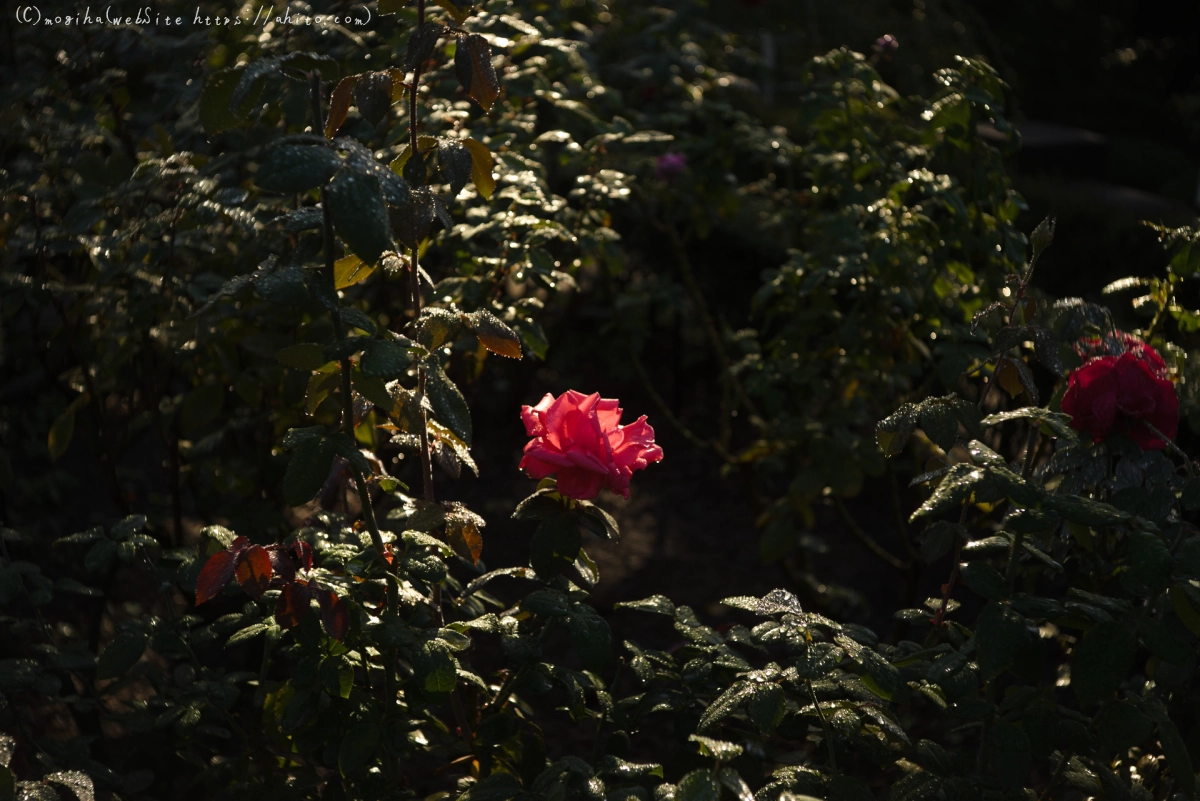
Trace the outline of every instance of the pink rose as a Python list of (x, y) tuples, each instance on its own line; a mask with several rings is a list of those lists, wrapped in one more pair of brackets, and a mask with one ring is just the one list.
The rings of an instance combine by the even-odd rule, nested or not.
[(1096, 442), (1104, 440), (1112, 430), (1130, 437), (1141, 447), (1148, 450), (1165, 448), (1167, 443), (1149, 427), (1147, 422), (1168, 438), (1174, 438), (1178, 427), (1179, 404), (1173, 384), (1165, 375), (1165, 365), (1155, 349), (1125, 334), (1123, 345), (1128, 349), (1122, 354), (1095, 357), (1070, 374), (1068, 388), (1062, 399), (1062, 410), (1071, 416), (1071, 426), (1078, 430), (1089, 433)]
[(629, 425), (619, 425), (622, 412), (617, 399), (601, 399), (598, 392), (588, 396), (570, 389), (556, 398), (548, 393), (535, 407), (523, 406), (521, 413), (528, 435), (534, 438), (526, 445), (520, 466), (531, 478), (540, 479), (556, 473), (558, 490), (562, 495), (581, 500), (595, 498), (602, 486), (628, 499), (631, 474), (663, 458), (663, 451), (654, 441), (654, 432), (643, 416)]

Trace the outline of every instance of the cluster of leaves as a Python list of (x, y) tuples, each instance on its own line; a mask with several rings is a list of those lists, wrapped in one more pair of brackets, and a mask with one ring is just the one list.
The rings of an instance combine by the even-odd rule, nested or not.
[[(1015, 150), (1018, 138), (1004, 116), (1006, 86), (985, 62), (963, 58), (935, 74), (938, 90), (929, 97), (902, 97), (881, 78), (874, 60), (841, 48), (807, 63), (793, 86), (798, 98), (785, 129), (762, 104), (757, 82), (767, 68), (751, 42), (711, 23), (698, 7), (683, 3), (664, 8), (617, 2), (595, 43), (609, 95), (620, 91), (634, 125), (674, 136), (671, 148), (686, 159), (686, 169), (669, 176), (643, 161), (634, 193), (636, 215), (618, 222), (633, 268), (611, 282), (612, 328), (621, 347), (615, 361), (626, 362), (632, 349), (637, 370), (649, 376), (642, 364), (669, 367), (675, 402), (661, 404), (691, 443), (713, 450), (729, 471), (750, 473), (765, 559), (825, 547), (812, 533), (816, 508), (856, 496), (887, 467), (874, 446), (873, 423), (895, 405), (933, 390), (954, 391), (964, 373), (978, 368), (989, 352), (987, 337), (972, 326), (973, 315), (1024, 265), (1027, 242), (1013, 222), (1025, 205), (1004, 174), (1001, 151), (978, 136), (980, 125), (993, 125)], [(688, 394), (714, 401), (682, 403), (698, 364), (709, 368), (703, 391)], [(828, 584), (800, 575), (815, 599)]]
[[(1200, 477), (1124, 439), (1080, 442), (1031, 365), (1037, 359), (1059, 388), (1078, 336), (1111, 334), (1108, 314), (1080, 301), (1037, 308), (1012, 219), (1020, 205), (974, 128), (984, 118), (1004, 129), (1000, 83), (984, 65), (963, 59), (931, 101), (898, 99), (859, 56), (840, 50), (810, 65), (804, 142), (708, 95), (745, 85), (720, 33), (704, 28), (717, 68), (670, 10), (582, 7), (622, 21), (626, 57), (610, 60), (611, 90), (591, 59), (617, 42), (574, 22), (579, 9), (535, 3), (527, 19), (505, 0), (474, 7), (380, 2), (386, 26), (324, 45), (313, 30), (261, 36), (226, 29), (161, 41), (144, 84), (130, 85), (134, 55), (120, 28), (71, 40), (45, 88), (24, 91), (16, 125), (25, 129), (6, 177), (5, 329), (52, 340), (11, 357), (47, 399), (43, 418), (4, 412), (5, 448), (33, 460), (35, 444), (80, 474), (95, 466), (108, 494), (87, 508), (147, 511), (57, 539), (59, 560), (43, 546), (72, 474), (7, 470), (0, 572), (6, 651), (0, 659), (0, 722), (18, 736), (0, 738), (0, 794), (122, 797), (423, 798), (682, 801), (827, 799), (1018, 798), (1072, 792), (1142, 800), (1195, 794), (1196, 637), (1200, 634)], [(787, 550), (819, 495), (850, 496), (864, 476), (914, 443), (932, 491), (908, 523), (930, 520), (903, 568), (949, 566), (941, 596), (899, 611), (896, 643), (805, 609), (791, 591), (725, 599), (724, 606), (760, 619), (715, 627), (662, 596), (621, 606), (664, 616), (674, 625), (658, 642), (623, 642), (588, 599), (600, 573), (584, 542), (619, 537), (613, 517), (544, 481), (513, 513), (532, 526), (528, 566), (484, 568), (481, 515), (436, 495), (434, 466), (450, 479), (477, 469), (467, 383), (484, 380), (489, 355), (542, 357), (548, 344), (537, 313), (574, 275), (615, 274), (623, 264), (613, 211), (632, 196), (628, 179), (674, 136), (691, 165), (668, 194), (659, 178), (637, 199), (675, 261), (674, 276), (629, 275), (617, 308), (636, 311), (649, 281), (656, 301), (690, 306), (721, 370), (722, 421), (710, 446), (734, 465), (753, 465), (768, 497), (767, 555)], [(692, 244), (729, 228), (778, 252), (764, 287), (750, 287), (758, 328), (732, 334), (708, 310)], [(163, 483), (129, 481), (139, 447), (163, 459)], [(176, 81), (180, 52), (202, 56), (210, 70), (203, 83)], [(618, 116), (646, 65), (661, 87)], [(976, 401), (931, 389), (966, 389), (965, 373), (989, 376)], [(998, 385), (1014, 408), (986, 415)], [(182, 521), (193, 513), (209, 524), (189, 540)], [(1033, 236), (1034, 259), (1050, 241), (1049, 225)], [(876, 428), (867, 424), (886, 404), (900, 409)], [(93, 466), (78, 445), (77, 429), (92, 438)], [(649, 339), (629, 313), (622, 334)], [(840, 397), (849, 411), (808, 403)]]

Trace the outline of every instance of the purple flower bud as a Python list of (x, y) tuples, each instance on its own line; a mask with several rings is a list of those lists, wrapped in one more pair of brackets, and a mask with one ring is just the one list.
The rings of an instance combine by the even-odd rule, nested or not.
[(890, 34), (885, 34), (877, 39), (874, 45), (874, 50), (878, 53), (885, 56), (889, 56), (897, 50), (899, 46), (898, 40)]
[(687, 169), (687, 156), (681, 153), (668, 153), (656, 157), (656, 176), (661, 180), (670, 183), (680, 176)]

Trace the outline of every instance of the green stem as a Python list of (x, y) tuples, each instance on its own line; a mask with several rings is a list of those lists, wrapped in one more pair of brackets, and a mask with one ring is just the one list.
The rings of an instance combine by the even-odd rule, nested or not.
[(832, 730), (830, 725), (822, 709), (811, 680), (806, 680), (806, 684), (815, 709), (821, 722), (829, 755), (831, 770), (834, 775), (839, 774), (834, 746)]
[(1177, 446), (1175, 442), (1147, 420), (1143, 419), (1140, 421), (1158, 437), (1165, 442), (1167, 447), (1184, 461), (1184, 466), (1188, 473), (1189, 478), (1196, 478), (1194, 466), (1192, 461), (1182, 449)]
[(834, 505), (839, 514), (853, 535), (867, 547), (869, 551), (890, 566), (901, 572), (907, 572), (911, 565), (897, 557), (882, 546), (864, 530), (853, 518), (842, 499), (834, 497)]
[[(605, 724), (608, 722), (608, 714), (602, 711), (598, 719), (594, 739), (593, 745), (590, 756), (590, 762), (594, 766), (601, 755), (602, 743), (601, 738)], [(613, 693), (615, 693), (617, 684), (619, 683), (625, 664), (625, 658), (620, 658), (616, 667), (614, 677), (609, 686)]]

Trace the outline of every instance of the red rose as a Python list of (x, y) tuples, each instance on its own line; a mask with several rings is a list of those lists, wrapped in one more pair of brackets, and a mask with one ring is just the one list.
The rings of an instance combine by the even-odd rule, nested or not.
[(1113, 336), (1104, 339), (1098, 338), (1089, 338), (1080, 340), (1075, 347), (1076, 352), (1087, 361), (1097, 356), (1118, 356), (1127, 352), (1148, 363), (1155, 373), (1162, 376), (1166, 373), (1166, 365), (1155, 349), (1136, 337), (1125, 332), (1115, 331)]
[(1178, 427), (1178, 401), (1173, 384), (1165, 375), (1165, 364), (1154, 349), (1138, 340), (1123, 342), (1128, 349), (1121, 356), (1097, 356), (1070, 374), (1068, 388), (1062, 400), (1062, 411), (1072, 416), (1071, 425), (1078, 431), (1090, 433), (1094, 441), (1102, 441), (1112, 430), (1128, 436), (1145, 450), (1166, 448), (1166, 442), (1149, 427), (1148, 423), (1168, 438), (1174, 438)]
[(520, 466), (531, 478), (540, 479), (556, 473), (558, 491), (565, 496), (582, 500), (594, 498), (603, 486), (628, 498), (630, 478), (634, 472), (662, 459), (662, 449), (654, 443), (654, 433), (644, 416), (625, 427), (619, 424), (622, 412), (616, 399), (601, 399), (598, 393), (587, 395), (571, 390), (556, 398), (548, 393), (535, 407), (523, 406), (521, 413), (528, 435), (534, 438), (526, 445)]

